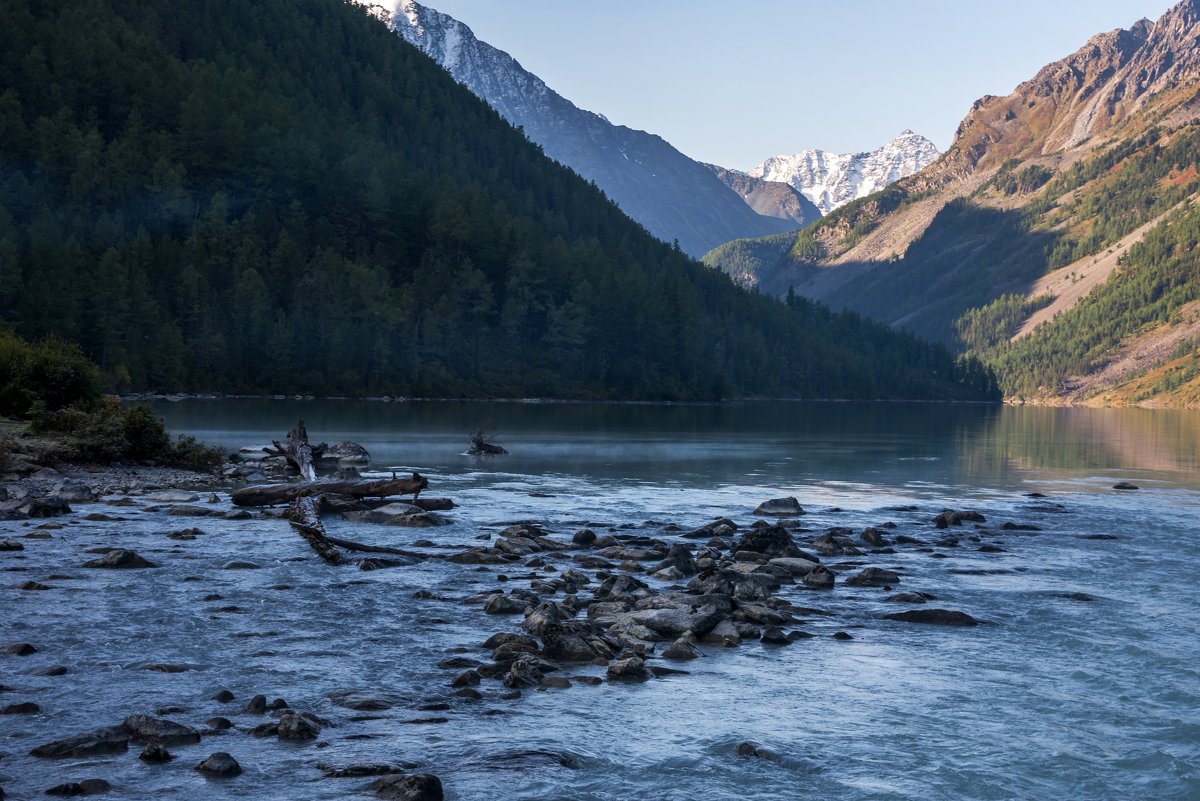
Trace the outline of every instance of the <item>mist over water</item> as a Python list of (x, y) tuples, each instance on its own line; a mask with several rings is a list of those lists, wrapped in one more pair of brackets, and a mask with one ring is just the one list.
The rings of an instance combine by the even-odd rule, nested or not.
[[(400, 547), (423, 538), (469, 546), (514, 520), (539, 520), (564, 541), (578, 528), (638, 524), (627, 532), (659, 537), (665, 522), (689, 529), (724, 515), (745, 526), (761, 500), (794, 494), (805, 507), (808, 530), (897, 523), (895, 532), (933, 540), (930, 519), (945, 507), (979, 509), (1004, 553), (982, 553), (966, 542), (939, 559), (911, 547), (889, 555), (825, 558), (898, 569), (901, 590), (933, 592), (938, 607), (961, 610), (994, 624), (967, 630), (883, 622), (885, 591), (839, 585), (831, 594), (784, 587), (779, 596), (816, 611), (794, 626), (817, 636), (781, 648), (748, 641), (737, 649), (703, 648), (706, 657), (684, 664), (688, 676), (525, 693), (519, 701), (501, 701), (487, 680), (484, 701), (429, 713), (418, 707), (443, 698), (454, 673), (436, 666), (456, 651), (483, 660), (482, 640), (520, 623), (450, 601), (414, 600), (417, 589), (457, 599), (531, 572), (516, 565), (481, 568), (436, 562), (367, 573), (324, 565), (281, 520), (198, 521), (207, 535), (179, 544), (162, 534), (188, 523), (145, 512), (120, 525), (83, 522), (27, 546), (22, 572), (0, 582), (6, 641), (37, 642), (42, 654), (0, 658), (0, 681), (47, 709), (41, 716), (0, 718), (0, 780), (11, 798), (32, 797), (62, 781), (105, 776), (124, 798), (347, 798), (360, 793), (367, 780), (323, 780), (314, 764), (410, 760), (442, 778), (451, 799), (807, 798), (848, 799), (1194, 799), (1200, 797), (1200, 591), (1193, 577), (1200, 562), (1200, 413), (1131, 410), (1065, 410), (893, 404), (745, 404), (702, 406), (227, 400), (159, 404), (170, 429), (231, 448), (279, 439), (302, 417), (313, 441), (357, 440), (373, 453), (372, 471), (418, 470), (430, 480), (425, 495), (453, 497), (455, 526), (417, 531), (327, 521), (331, 534)], [(244, 726), (261, 721), (238, 711), (259, 692), (328, 718), (324, 748), (230, 734), (178, 749), (179, 760), (153, 768), (129, 755), (52, 763), (24, 756), (35, 745), (173, 704), (188, 710), (166, 717), (195, 725), (219, 713)], [(78, 570), (87, 548), (118, 542), (163, 566), (116, 576)], [(216, 749), (234, 753), (247, 772), (231, 782), (206, 782), (191, 767)], [(329, 694), (348, 689), (391, 700), (395, 706), (356, 722)], [(512, 455), (488, 459), (463, 455), (476, 427), (491, 433)], [(68, 574), (55, 592), (21, 593), (9, 585)], [(775, 759), (739, 759), (735, 746), (749, 739), (774, 751)], [(136, 668), (149, 661), (188, 664), (194, 669), (169, 676)], [(71, 674), (55, 678), (32, 675), (48, 665), (71, 664)], [(231, 706), (205, 700), (223, 686), (239, 696)], [(1005, 521), (1037, 524), (1038, 532), (1000, 532)], [(254, 561), (261, 570), (221, 570), (231, 558)], [(565, 674), (604, 676), (604, 667), (580, 666)], [(20, 523), (0, 523), (0, 535), (21, 536)], [(404, 722), (432, 715), (448, 717), (443, 725)], [(1135, 493), (1110, 489), (1119, 479), (1141, 486)]]

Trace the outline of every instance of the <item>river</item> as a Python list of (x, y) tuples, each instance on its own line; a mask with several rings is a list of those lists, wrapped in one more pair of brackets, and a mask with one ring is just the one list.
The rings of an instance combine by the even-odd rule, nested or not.
[[(673, 539), (668, 522), (686, 531), (724, 515), (746, 527), (759, 501), (793, 495), (805, 506), (802, 539), (834, 526), (854, 529), (894, 522), (891, 532), (933, 542), (932, 518), (944, 508), (979, 510), (989, 522), (964, 527), (959, 548), (897, 548), (895, 553), (823, 560), (893, 568), (903, 577), (899, 589), (934, 593), (937, 606), (964, 611), (991, 624), (962, 630), (880, 620), (896, 608), (880, 589), (839, 585), (831, 593), (786, 587), (779, 596), (812, 610), (790, 627), (816, 635), (782, 647), (747, 641), (737, 648), (701, 647), (703, 657), (680, 665), (689, 675), (524, 692), (520, 700), (502, 700), (498, 683), (484, 679), (480, 703), (446, 698), (454, 672), (436, 666), (449, 657), (487, 658), (479, 644), (495, 631), (518, 631), (520, 618), (489, 616), (456, 600), (496, 585), (528, 587), (529, 568), (428, 563), (372, 572), (326, 566), (282, 521), (201, 519), (203, 535), (182, 543), (162, 535), (194, 523), (134, 507), (119, 524), (81, 519), (100, 505), (81, 505), (52, 540), (30, 540), (0, 592), (5, 642), (30, 641), (42, 650), (29, 657), (0, 656), (0, 705), (33, 699), (41, 715), (0, 717), (0, 783), (11, 798), (32, 798), (58, 782), (103, 776), (121, 798), (366, 799), (366, 779), (325, 779), (315, 766), (405, 760), (441, 777), (449, 799), (846, 799), (1200, 799), (1200, 466), (1200, 413), (1170, 411), (1008, 408), (927, 404), (759, 403), (684, 406), (529, 403), (188, 400), (155, 405), (172, 431), (231, 448), (278, 439), (302, 417), (313, 440), (361, 442), (371, 452), (373, 473), (417, 470), (430, 479), (425, 495), (453, 498), (452, 527), (414, 530), (327, 521), (332, 534), (404, 547), (420, 539), (467, 548), (515, 521), (537, 520), (564, 542), (579, 528)], [(34, 745), (172, 705), (183, 710), (165, 716), (193, 726), (221, 714), (243, 728), (262, 721), (239, 710), (257, 692), (327, 719), (318, 742), (290, 744), (234, 732), (176, 749), (179, 758), (163, 767), (141, 764), (135, 754), (51, 762), (25, 756)], [(121, 573), (79, 570), (87, 549), (114, 543), (138, 551), (161, 567)], [(246, 773), (227, 781), (206, 780), (191, 768), (215, 749), (233, 753)], [(495, 459), (465, 456), (468, 435), (481, 427), (512, 453)], [(386, 701), (390, 708), (366, 714), (337, 705), (348, 692)], [(772, 758), (739, 758), (736, 746), (747, 739), (763, 745)], [(139, 669), (149, 661), (184, 665), (188, 671), (168, 674)], [(56, 586), (54, 591), (21, 592), (14, 585), (31, 578)], [(603, 665), (564, 670), (568, 676), (605, 676)], [(0, 536), (24, 536), (23, 523), (0, 523)], [(237, 695), (232, 705), (207, 700), (221, 687)], [(1002, 522), (1035, 524), (1038, 531), (1002, 531)], [(230, 559), (253, 562), (257, 570), (223, 570)], [(63, 677), (37, 675), (58, 663), (71, 666)], [(981, 552), (972, 535), (1003, 550)], [(414, 599), (420, 589), (449, 600)]]

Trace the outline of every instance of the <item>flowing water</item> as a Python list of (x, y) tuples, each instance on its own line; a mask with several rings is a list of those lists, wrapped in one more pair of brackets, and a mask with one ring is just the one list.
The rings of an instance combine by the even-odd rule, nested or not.
[[(449, 656), (487, 657), (479, 645), (493, 631), (517, 631), (520, 617), (494, 617), (450, 600), (414, 600), (421, 588), (453, 600), (497, 585), (499, 572), (526, 577), (530, 568), (461, 566), (437, 561), (373, 572), (327, 566), (280, 520), (174, 519), (142, 509), (120, 510), (125, 522), (87, 522), (81, 515), (120, 507), (80, 506), (51, 540), (24, 540), (26, 551), (1, 555), (0, 608), (3, 642), (32, 641), (41, 651), (29, 657), (0, 656), (1, 705), (32, 699), (44, 708), (38, 716), (0, 716), (0, 783), (11, 798), (33, 798), (59, 782), (99, 776), (114, 784), (113, 798), (367, 798), (366, 779), (325, 779), (315, 765), (408, 760), (441, 777), (449, 799), (963, 799), (1200, 799), (1200, 531), (1200, 413), (1139, 410), (1059, 410), (892, 404), (748, 404), (701, 406), (191, 400), (158, 406), (171, 429), (231, 448), (277, 439), (302, 416), (313, 440), (356, 440), (371, 450), (375, 472), (418, 470), (430, 479), (426, 495), (454, 498), (453, 527), (414, 530), (327, 521), (331, 534), (401, 546), (423, 538), (466, 546), (516, 520), (539, 520), (564, 541), (582, 526), (658, 536), (665, 522), (689, 529), (725, 515), (747, 526), (759, 501), (792, 494), (807, 508), (806, 529), (897, 523), (895, 532), (933, 541), (932, 518), (943, 508), (976, 508), (989, 519), (982, 537), (1006, 550), (987, 554), (967, 539), (960, 548), (898, 548), (898, 553), (827, 559), (896, 568), (904, 589), (934, 593), (937, 606), (965, 611), (993, 624), (958, 630), (883, 621), (885, 590), (839, 586), (827, 594), (785, 587), (780, 596), (830, 614), (805, 614), (796, 626), (817, 636), (785, 646), (706, 647), (685, 676), (537, 691), (501, 701), (498, 682), (484, 679), (482, 703), (450, 702), (448, 711), (420, 709), (444, 701), (453, 672), (436, 666)], [(166, 706), (184, 707), (166, 717), (194, 725), (220, 713), (244, 729), (263, 720), (239, 710), (257, 692), (330, 720), (317, 743), (290, 744), (234, 732), (172, 749), (179, 758), (165, 766), (146, 766), (129, 754), (54, 762), (26, 756), (32, 746)], [(136, 572), (80, 570), (87, 548), (130, 547), (161, 566)], [(211, 782), (191, 769), (204, 755), (230, 751), (246, 770), (238, 779)], [(465, 456), (467, 436), (481, 426), (513, 453), (492, 459)], [(333, 703), (346, 690), (391, 702), (390, 709), (360, 714)], [(738, 758), (735, 748), (747, 739), (767, 747), (773, 759)], [(184, 543), (163, 534), (195, 523), (206, 533)], [(187, 672), (167, 674), (140, 669), (149, 662), (184, 664)], [(602, 665), (567, 668), (567, 676), (605, 675)], [(39, 593), (14, 589), (31, 578), (56, 587)], [(1037, 524), (1037, 532), (1000, 531), (1005, 521)], [(0, 535), (21, 538), (30, 528), (0, 522)], [(232, 705), (207, 700), (225, 686), (238, 696)], [(259, 570), (222, 570), (234, 558), (255, 562)], [(63, 677), (37, 675), (51, 665), (69, 665)], [(1113, 491), (1116, 481), (1137, 483), (1138, 491)]]

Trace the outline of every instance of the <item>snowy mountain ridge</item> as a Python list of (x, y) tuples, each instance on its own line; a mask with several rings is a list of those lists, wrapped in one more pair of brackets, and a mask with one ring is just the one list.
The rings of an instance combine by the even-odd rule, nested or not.
[(800, 191), (825, 214), (855, 199), (867, 196), (902, 178), (914, 174), (935, 161), (941, 155), (935, 145), (926, 138), (906, 129), (893, 139), (870, 153), (838, 154), (820, 150), (806, 150), (790, 155), (772, 157), (750, 171), (748, 175), (760, 179), (785, 183)]
[(683, 250), (696, 257), (729, 240), (785, 232), (799, 227), (793, 220), (759, 214), (705, 166), (681, 153), (659, 136), (611, 123), (601, 115), (577, 107), (523, 67), (511, 55), (477, 39), (469, 27), (454, 18), (411, 0), (402, 0), (385, 6), (352, 0), (383, 21), (396, 34), (434, 59), (457, 80), (543, 148), (543, 153), (596, 183), (622, 210), (662, 241), (677, 241)]

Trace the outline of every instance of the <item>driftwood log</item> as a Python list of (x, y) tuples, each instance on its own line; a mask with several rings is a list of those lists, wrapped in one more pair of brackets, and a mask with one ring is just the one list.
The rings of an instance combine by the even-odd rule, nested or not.
[(295, 499), (287, 515), (290, 524), (322, 559), (331, 565), (340, 565), (346, 563), (338, 547), (353, 551), (397, 555), (421, 561), (428, 559), (429, 555), (397, 548), (364, 544), (353, 541), (329, 536), (321, 519), (322, 496), (306, 495)]
[(270, 506), (291, 503), (299, 498), (329, 494), (350, 496), (356, 498), (381, 498), (413, 494), (413, 505), (417, 505), (419, 493), (428, 486), (428, 480), (414, 471), (412, 478), (371, 480), (308, 482), (285, 484), (259, 485), (239, 489), (230, 494), (233, 504), (244, 507)]
[(316, 477), (313, 449), (309, 443), (304, 421), (300, 420), (297, 424), (288, 434), (283, 445), (278, 441), (273, 441), (276, 450), (267, 449), (266, 452), (278, 456), (284, 456), (289, 464), (300, 473), (301, 478), (307, 481), (315, 481)]
[(332, 565), (339, 565), (343, 563), (342, 554), (328, 538), (321, 520), (319, 509), (321, 501), (319, 497), (304, 496), (296, 499), (288, 513), (288, 518), (291, 525), (323, 560)]
[(482, 430), (478, 430), (470, 437), (470, 446), (467, 452), (472, 455), (505, 455), (509, 453), (505, 448), (489, 441)]

